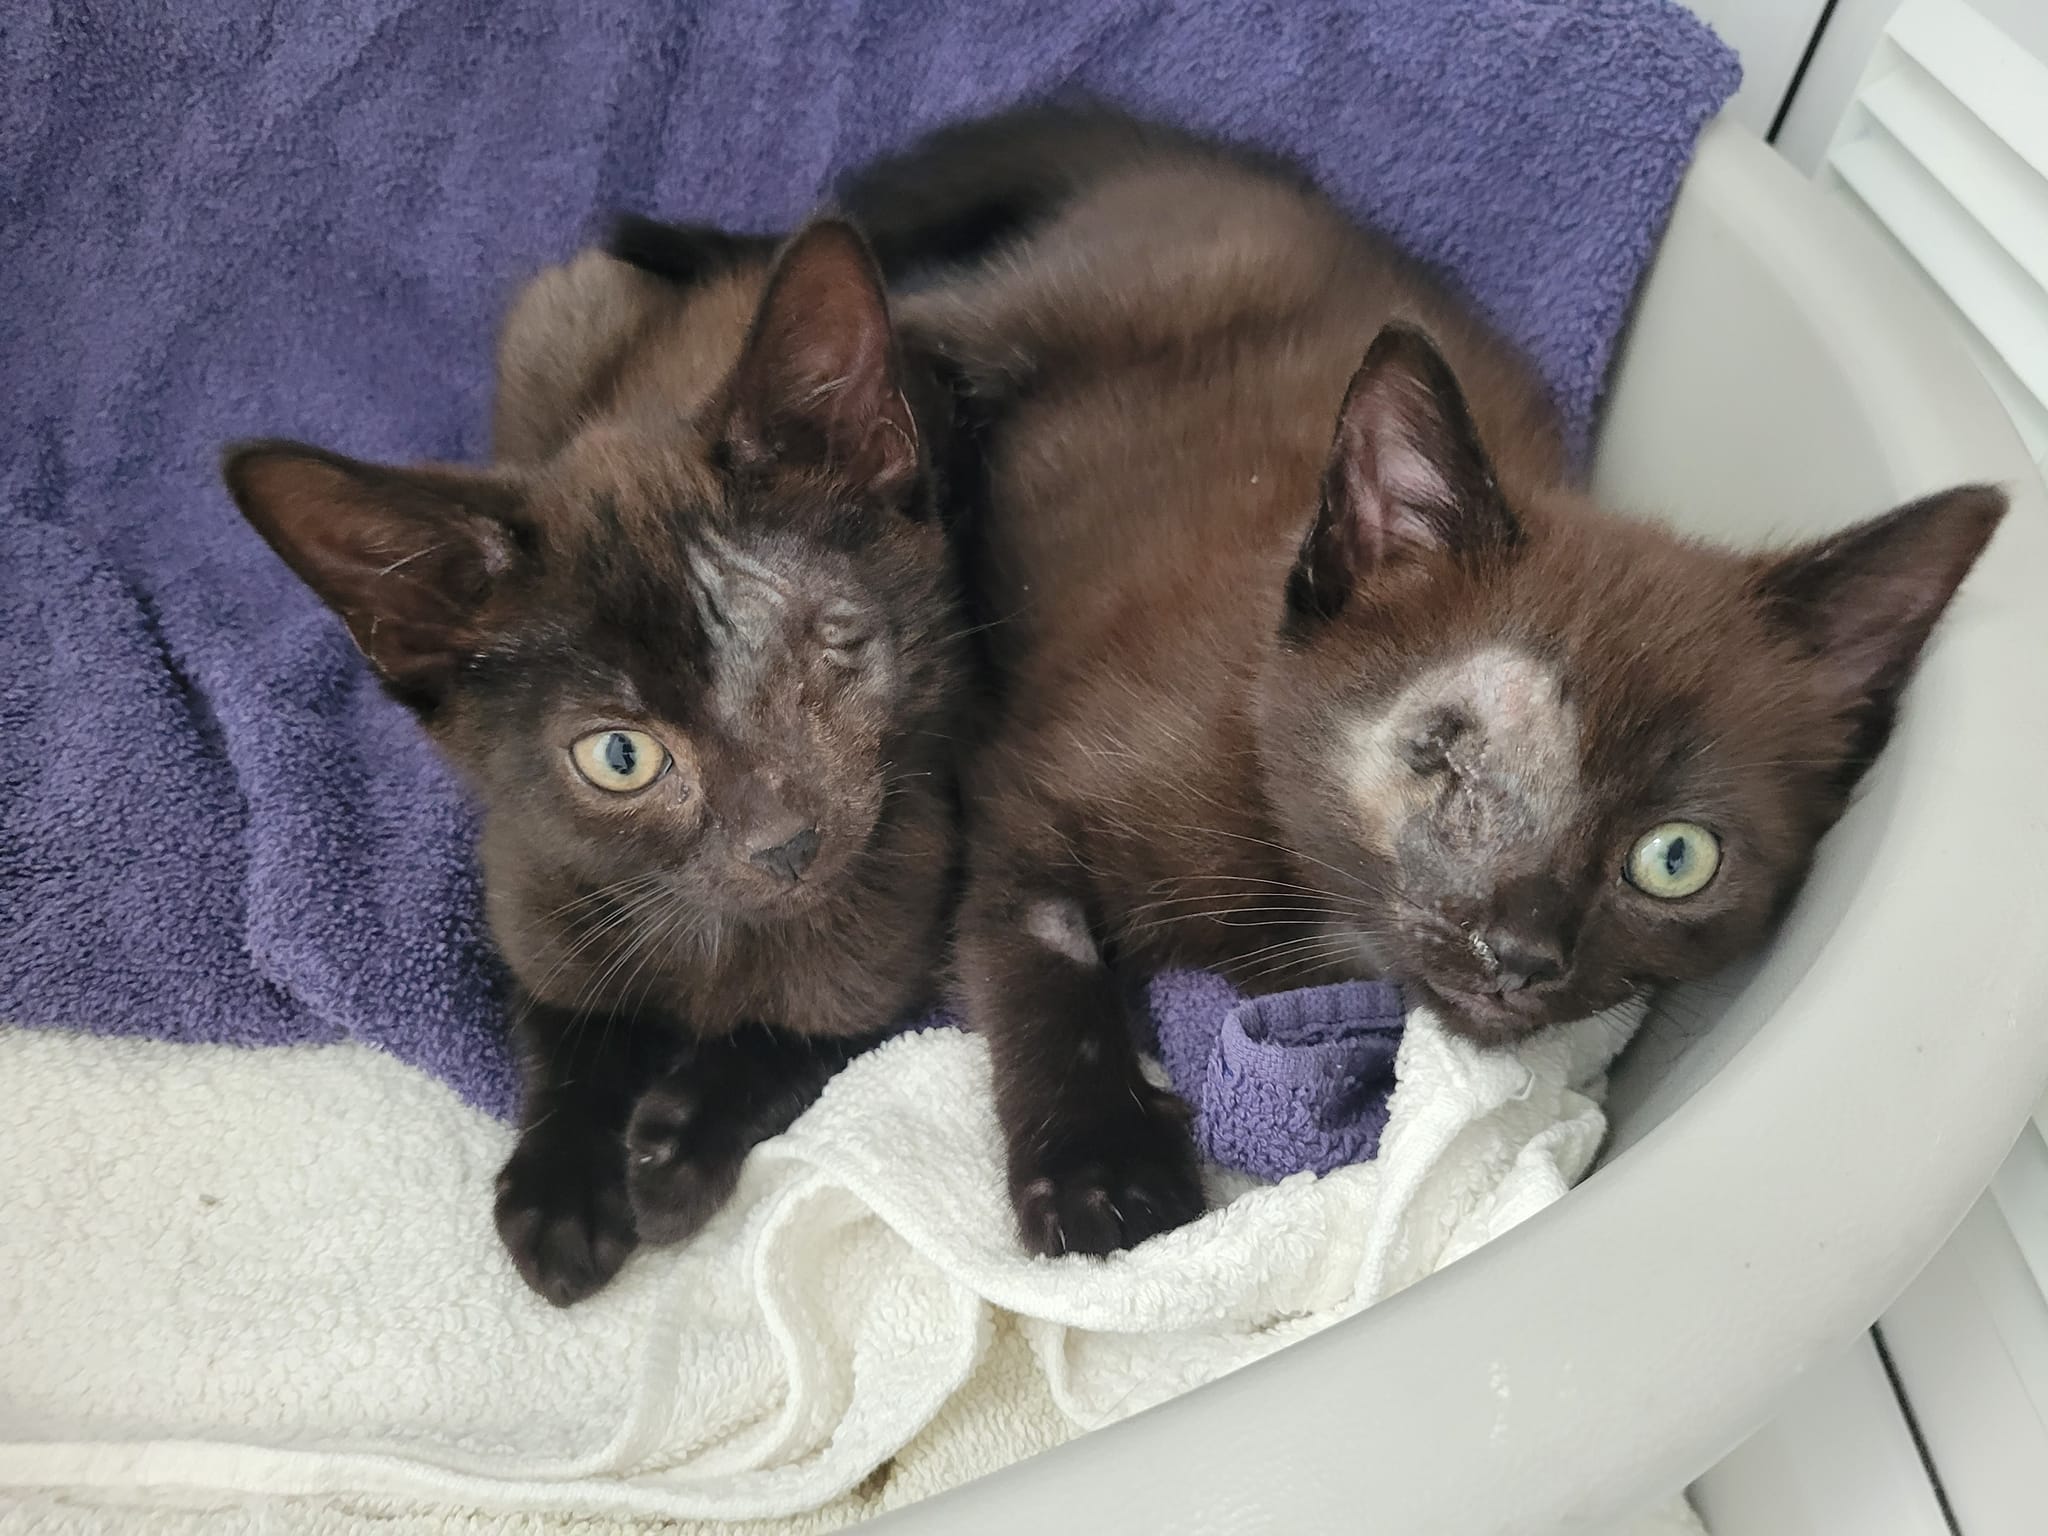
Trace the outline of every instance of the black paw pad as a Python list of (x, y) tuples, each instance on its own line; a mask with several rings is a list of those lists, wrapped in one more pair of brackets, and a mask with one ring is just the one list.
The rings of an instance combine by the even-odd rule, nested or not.
[(596, 1292), (614, 1277), (636, 1245), (635, 1226), (615, 1145), (594, 1137), (590, 1146), (540, 1141), (530, 1136), (522, 1139), (499, 1179), (494, 1219), (502, 1241), (524, 1281), (554, 1306), (567, 1307)]
[(1188, 1131), (1184, 1105), (1149, 1086), (1122, 1099), (1105, 1101), (1090, 1114), (1069, 1116), (1049, 1127), (1030, 1149), (1013, 1149), (1012, 1194), (1024, 1242), (1034, 1252), (1055, 1256), (1066, 1253), (1109, 1254), (1194, 1220), (1204, 1209), (1198, 1162)]

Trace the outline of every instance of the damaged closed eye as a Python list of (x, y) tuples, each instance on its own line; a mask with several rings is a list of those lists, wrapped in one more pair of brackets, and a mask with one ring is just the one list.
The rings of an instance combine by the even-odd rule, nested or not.
[(1404, 760), (1415, 773), (1425, 776), (1457, 772), (1452, 758), (1452, 747), (1470, 732), (1471, 721), (1462, 711), (1447, 706), (1432, 710), (1403, 739), (1400, 749)]
[(858, 619), (828, 619), (820, 623), (815, 630), (815, 637), (826, 660), (840, 666), (857, 666), (867, 658), (880, 634), (879, 628), (870, 622)]

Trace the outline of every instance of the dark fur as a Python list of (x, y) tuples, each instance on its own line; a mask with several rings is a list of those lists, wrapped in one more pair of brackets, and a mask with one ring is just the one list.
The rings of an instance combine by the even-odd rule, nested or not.
[(613, 258), (686, 290), (737, 270), (760, 266), (772, 256), (778, 243), (774, 237), (733, 233), (714, 226), (673, 224), (632, 214), (621, 214), (614, 218), (603, 249)]
[(897, 156), (863, 168), (842, 179), (838, 199), (866, 232), (892, 289), (914, 287), (920, 279), (981, 258), (1042, 223), (1087, 186), (1103, 166), (1165, 155), (1237, 166), (1312, 193), (1312, 184), (1293, 164), (1252, 149), (1209, 141), (1170, 125), (1140, 120), (1098, 102), (1078, 98), (1025, 106), (991, 118), (968, 120), (943, 127)]
[[(522, 1275), (547, 1300), (567, 1305), (607, 1282), (637, 1242), (686, 1238), (718, 1208), (752, 1144), (787, 1125), (853, 1051), (933, 998), (956, 852), (955, 712), (965, 679), (957, 596), (931, 463), (945, 453), (943, 392), (901, 363), (872, 261), (848, 225), (824, 222), (799, 235), (775, 263), (755, 244), (633, 238), (661, 281), (594, 251), (535, 280), (510, 315), (500, 349), (494, 467), (385, 469), (293, 444), (250, 444), (227, 456), (225, 478), (249, 520), (342, 617), (388, 687), (414, 709), (486, 808), (481, 850), (492, 931), (518, 982), (516, 1027), (529, 1079), (520, 1142), (500, 1181), (497, 1224)], [(644, 731), (665, 745), (671, 764), (652, 784), (625, 795), (598, 788), (572, 764), (571, 745), (612, 725)]]
[[(940, 256), (994, 256), (938, 271), (899, 306), (907, 337), (949, 359), (988, 421), (989, 499), (971, 565), (1005, 694), (1001, 723), (969, 769), (969, 871), (957, 964), (966, 1012), (992, 1042), (1014, 1203), (1036, 1250), (1107, 1252), (1192, 1217), (1201, 1200), (1182, 1107), (1142, 1077), (1125, 1022), (1132, 981), (1165, 966), (1209, 966), (1262, 989), (1379, 971), (1411, 984), (1455, 1028), (1494, 1043), (1717, 968), (1762, 942), (1885, 736), (1924, 640), (2004, 511), (1998, 492), (1966, 487), (1785, 555), (1723, 551), (1596, 508), (1567, 479), (1560, 427), (1531, 369), (1455, 295), (1288, 176), (1135, 124), (1038, 110), (946, 135), (848, 184), (843, 199), (906, 270), (923, 226)], [(1720, 872), (1696, 895), (1657, 900), (1625, 877), (1635, 841), (1673, 819), (1705, 825), (1724, 849)]]

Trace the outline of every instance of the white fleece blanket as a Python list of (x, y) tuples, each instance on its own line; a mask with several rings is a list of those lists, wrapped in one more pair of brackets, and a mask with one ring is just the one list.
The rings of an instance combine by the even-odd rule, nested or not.
[(1027, 1259), (1013, 1242), (982, 1042), (950, 1030), (903, 1038), (853, 1064), (792, 1130), (754, 1154), (732, 1207), (692, 1245), (638, 1256), (601, 1296), (563, 1314), (527, 1294), (498, 1250), (489, 1215), (491, 1186), (511, 1134), (421, 1075), (358, 1046), (256, 1052), (0, 1030), (0, 1484), (82, 1519), (95, 1500), (149, 1495), (173, 1507), (230, 1496), (315, 1504), (386, 1530), (399, 1509), (467, 1508), (540, 1518), (775, 1520), (774, 1529), (823, 1529), (936, 1492), (1218, 1376), (1421, 1278), (1558, 1198), (1589, 1165), (1605, 1129), (1598, 1081), (1634, 1019), (1592, 1019), (1505, 1056), (1476, 1051), (1416, 1014), (1404, 1036), (1390, 1121), (1375, 1163), (1268, 1187), (1218, 1186), (1228, 1204), (1191, 1226), (1107, 1261)]

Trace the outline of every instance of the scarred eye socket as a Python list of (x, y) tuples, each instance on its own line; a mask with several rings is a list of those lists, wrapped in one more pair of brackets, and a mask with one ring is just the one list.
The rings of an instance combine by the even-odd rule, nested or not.
[(1444, 707), (1433, 710), (1408, 733), (1400, 747), (1403, 758), (1413, 772), (1424, 777), (1445, 773), (1452, 768), (1451, 750), (1471, 729), (1470, 719), (1455, 708)]
[(1674, 821), (1658, 825), (1635, 843), (1624, 871), (1629, 882), (1648, 895), (1663, 900), (1677, 900), (1699, 893), (1714, 879), (1721, 861), (1721, 845), (1714, 833), (1695, 823)]
[(580, 775), (595, 788), (614, 793), (631, 793), (652, 784), (670, 764), (670, 756), (666, 749), (649, 734), (629, 728), (616, 727), (590, 733), (578, 739), (570, 748), (572, 760)]
[(814, 633), (826, 659), (848, 666), (858, 661), (878, 635), (875, 627), (864, 619), (838, 618), (821, 621)]

